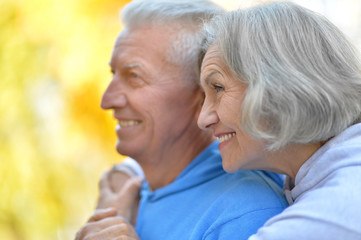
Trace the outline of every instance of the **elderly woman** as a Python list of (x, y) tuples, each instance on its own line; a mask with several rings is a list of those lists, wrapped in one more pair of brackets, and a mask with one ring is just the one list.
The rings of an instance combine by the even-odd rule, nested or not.
[(240, 169), (261, 169), (286, 174), (285, 190), (290, 206), (280, 214), (270, 219), (251, 239), (349, 239), (361, 239), (361, 62), (357, 52), (343, 34), (325, 18), (311, 11), (289, 2), (277, 2), (232, 12), (216, 18), (204, 27), (206, 40), (204, 46), (206, 53), (203, 60), (201, 71), (201, 84), (205, 93), (204, 104), (197, 124), (204, 130), (211, 129), (220, 142), (219, 147), (222, 156), (224, 169), (229, 172), (234, 172)]

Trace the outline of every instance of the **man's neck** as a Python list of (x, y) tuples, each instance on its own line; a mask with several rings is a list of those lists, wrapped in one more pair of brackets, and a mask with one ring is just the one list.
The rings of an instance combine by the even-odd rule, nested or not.
[(203, 132), (193, 138), (190, 142), (186, 142), (183, 144), (178, 144), (169, 148), (165, 150), (160, 154), (153, 154), (149, 155), (151, 159), (145, 159), (138, 161), (142, 167), (146, 177), (151, 189), (154, 190), (161, 188), (173, 182), (184, 169), (213, 141), (209, 134)]

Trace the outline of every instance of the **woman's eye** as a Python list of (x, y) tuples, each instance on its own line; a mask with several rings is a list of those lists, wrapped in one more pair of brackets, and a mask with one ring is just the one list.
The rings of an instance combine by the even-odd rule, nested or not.
[(213, 84), (213, 87), (217, 93), (218, 92), (222, 91), (225, 89), (223, 87), (217, 84)]

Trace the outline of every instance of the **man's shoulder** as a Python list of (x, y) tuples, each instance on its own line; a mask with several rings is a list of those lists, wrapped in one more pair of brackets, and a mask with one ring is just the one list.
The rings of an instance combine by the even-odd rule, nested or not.
[(272, 179), (261, 171), (246, 170), (237, 172), (232, 174), (226, 173), (213, 180), (218, 182), (211, 191), (217, 196), (212, 203), (207, 206), (207, 210), (198, 221), (199, 229), (202, 229), (202, 233), (194, 236), (202, 235), (206, 239), (214, 239), (215, 236), (224, 236), (223, 240), (238, 233), (241, 236), (250, 236), (270, 218), (279, 213), (287, 206), (287, 202), (283, 195), (282, 190)]
[(260, 205), (261, 207), (274, 206), (287, 206), (287, 202), (286, 202), (282, 188), (279, 183), (282, 179), (277, 179), (277, 175), (268, 175), (268, 173), (263, 171), (253, 170), (241, 170), (234, 173), (226, 173), (220, 176), (219, 179), (223, 186), (223, 193), (221, 197), (222, 201), (226, 201), (236, 205), (244, 203), (248, 203), (248, 206), (252, 207), (254, 202), (254, 206)]

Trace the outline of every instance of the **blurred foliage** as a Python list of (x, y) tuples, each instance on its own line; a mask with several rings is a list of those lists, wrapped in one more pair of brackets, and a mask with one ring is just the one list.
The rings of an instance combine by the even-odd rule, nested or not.
[[(105, 112), (99, 108), (101, 96), (110, 80), (109, 68), (108, 64), (116, 35), (122, 29), (119, 20), (119, 10), (128, 0), (0, 0), (0, 230), (0, 239), (14, 240), (73, 239), (76, 231), (84, 224), (94, 208), (97, 194), (97, 182), (103, 171), (123, 158), (115, 152), (114, 121), (111, 116), (111, 112)], [(225, 1), (216, 0), (220, 3)]]
[(128, 1), (116, 0), (31, 0), (0, 0), (0, 7), (0, 186), (0, 239), (15, 240), (73, 239), (76, 231), (87, 219), (94, 209), (97, 192), (97, 182), (103, 171), (122, 159), (115, 151), (114, 121), (111, 116), (111, 112), (102, 111), (99, 106), (102, 93), (110, 79), (108, 64), (116, 35), (121, 29), (119, 18), (119, 10)]

